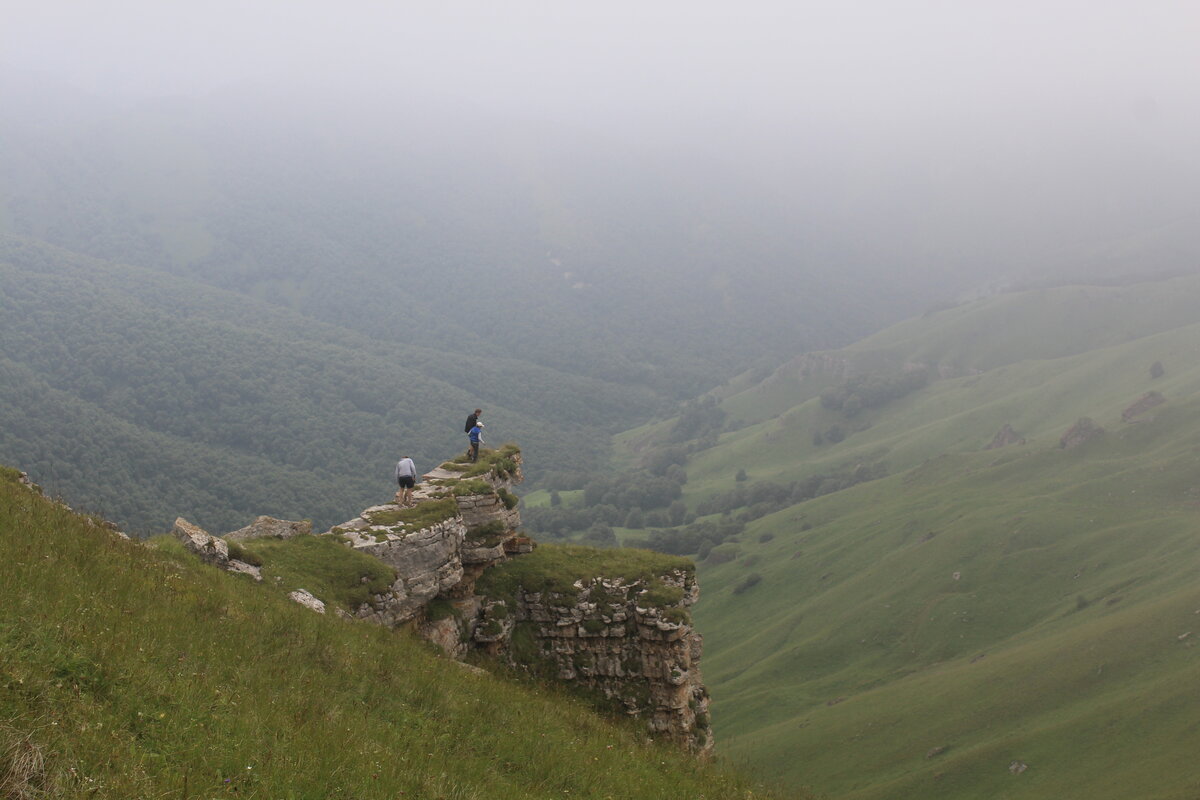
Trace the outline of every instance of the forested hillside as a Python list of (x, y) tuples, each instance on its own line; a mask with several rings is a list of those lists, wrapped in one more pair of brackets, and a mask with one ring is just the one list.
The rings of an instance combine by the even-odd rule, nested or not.
[[(571, 137), (571, 144), (518, 120), (491, 121), (493, 136), (479, 138), (478, 121), (462, 110), (424, 104), (408, 111), (336, 103), (316, 113), (300, 104), (261, 108), (232, 92), (194, 101), (134, 104), (118, 114), (92, 98), (65, 95), (61, 87), (12, 83), (0, 83), (0, 125), (7, 146), (0, 153), (0, 175), (8, 189), (0, 199), (0, 229), (84, 254), (180, 275), (264, 300), (399, 346), (419, 345), (465, 356), (513, 357), (566, 372), (653, 391), (672, 403), (699, 394), (757, 359), (779, 359), (796, 350), (844, 343), (919, 306), (930, 285), (896, 278), (886, 291), (864, 275), (837, 275), (826, 267), (850, 257), (831, 242), (806, 234), (728, 167), (655, 158), (600, 139)], [(352, 131), (337, 119), (353, 117)]]
[[(166, 100), (121, 108), (48, 83), (5, 76), (0, 82), (0, 236), (0, 369), (4, 370), (0, 457), (29, 471), (47, 488), (140, 532), (160, 528), (181, 512), (217, 530), (237, 527), (259, 512), (332, 523), (387, 491), (390, 466), (402, 448), (427, 465), (459, 446), (461, 418), (473, 407), (485, 407), (489, 441), (522, 440), (530, 456), (532, 484), (545, 475), (606, 469), (609, 435), (661, 414), (756, 362), (768, 368), (797, 350), (844, 342), (915, 303), (923, 288), (895, 285), (887, 293), (863, 276), (830, 277), (826, 264), (841, 257), (827, 242), (804, 241), (729, 171), (714, 164), (710, 173), (599, 141), (533, 147), (522, 122), (500, 127), (487, 141), (463, 134), (474, 126), (469, 114), (438, 107), (434, 115), (334, 105), (315, 116), (301, 104), (261, 107), (232, 92), (184, 103)], [(352, 136), (337, 125), (338, 113), (357, 114)]]
[(287, 309), (158, 272), (76, 256), (56, 248), (10, 237), (0, 242), (0, 414), (0, 454), (32, 473), (46, 487), (136, 530), (160, 529), (181, 513), (217, 529), (235, 529), (259, 512), (312, 520), (319, 526), (340, 521), (351, 510), (390, 494), (391, 467), (403, 449), (428, 468), (464, 443), (461, 417), (477, 404), (486, 405), (492, 440), (520, 438), (542, 462), (542, 469), (603, 456), (604, 439), (580, 434), (586, 428), (606, 428), (655, 408), (651, 392), (558, 372), (514, 359), (453, 354), (416, 346), (399, 347), (309, 320)]
[[(0, 454), (72, 501), (101, 510), (135, 529), (154, 528), (184, 511), (218, 530), (261, 511), (334, 522), (381, 491), (397, 447), (429, 462), (456, 446), (457, 419), (476, 405), (488, 408), (492, 441), (520, 438), (531, 456), (531, 485), (548, 476), (604, 475), (609, 435), (658, 416), (750, 367), (760, 375), (800, 352), (841, 345), (972, 284), (968, 272), (951, 278), (939, 265), (920, 268), (861, 239), (834, 235), (728, 166), (542, 128), (524, 119), (492, 119), (487, 137), (471, 112), (433, 102), (385, 108), (345, 98), (314, 109), (294, 97), (263, 106), (231, 89), (198, 99), (131, 102), (119, 107), (31, 76), (0, 76), (0, 232), (4, 232), (3, 358), (6, 424)], [(663, 468), (681, 457), (668, 450)]]

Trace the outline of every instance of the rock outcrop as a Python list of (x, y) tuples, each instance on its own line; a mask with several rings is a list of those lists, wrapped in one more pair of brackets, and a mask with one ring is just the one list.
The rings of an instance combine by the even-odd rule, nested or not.
[[(702, 648), (701, 636), (692, 628), (688, 608), (699, 597), (692, 563), (684, 559), (636, 551), (636, 556), (581, 547), (571, 551), (538, 548), (520, 529), (520, 514), (511, 487), (522, 480), (520, 451), (514, 446), (481, 454), (479, 465), (448, 462), (426, 475), (413, 494), (413, 508), (390, 503), (373, 506), (323, 534), (355, 552), (343, 580), (357, 588), (373, 579), (363, 571), (361, 555), (390, 567), (390, 575), (372, 586), (366, 601), (354, 606), (343, 599), (334, 603), (332, 612), (392, 627), (410, 626), (457, 660), (480, 650), (514, 667), (577, 687), (612, 710), (642, 718), (651, 737), (675, 742), (698, 755), (712, 751), (707, 695), (698, 666)], [(263, 517), (222, 540), (179, 518), (173, 533), (206, 562), (231, 570), (256, 569), (231, 555), (269, 562), (273, 548), (293, 546), (290, 542), (265, 543), (256, 552), (254, 540), (299, 538), (312, 533), (304, 524)], [(329, 610), (330, 598), (320, 599), (291, 581), (290, 599), (322, 614)], [(507, 570), (518, 565), (531, 566), (526, 572)]]
[(228, 542), (221, 538), (212, 535), (181, 517), (175, 521), (171, 534), (182, 543), (185, 549), (194, 554), (204, 562), (228, 571), (248, 575), (258, 582), (262, 580), (261, 571), (259, 567), (243, 561), (231, 554)]
[(374, 525), (366, 529), (345, 534), (346, 540), (357, 550), (375, 557), (395, 570), (397, 578), (386, 594), (377, 595), (354, 612), (357, 617), (394, 627), (412, 620), (433, 599), (457, 586), (463, 580), (462, 547), (467, 529), (456, 516), (418, 529), (406, 529), (404, 523), (398, 521), (394, 527)]
[(223, 568), (227, 565), (230, 559), (228, 546), (227, 542), (208, 533), (199, 527), (190, 523), (180, 516), (175, 522), (171, 532), (173, 536), (181, 542), (185, 549), (197, 556), (206, 563)]
[(293, 601), (311, 610), (321, 614), (327, 613), (325, 603), (303, 588), (289, 593), (288, 597)]
[(1059, 446), (1063, 449), (1071, 449), (1087, 442), (1104, 433), (1104, 429), (1098, 425), (1091, 419), (1087, 417), (1082, 417), (1061, 436)]
[(394, 569), (398, 578), (387, 593), (374, 596), (371, 601), (355, 611), (357, 617), (395, 627), (416, 619), (430, 602), (439, 597), (461, 599), (471, 595), (476, 580), (486, 568), (507, 558), (509, 554), (531, 551), (532, 541), (519, 533), (520, 520), (516, 497), (508, 489), (522, 480), (520, 452), (514, 448), (509, 455), (496, 461), (503, 465), (478, 475), (464, 476), (471, 466), (449, 463), (425, 475), (423, 484), (414, 491), (414, 508), (406, 510), (392, 503), (368, 508), (357, 517), (329, 530), (358, 551), (372, 556)]
[(1122, 421), (1127, 423), (1137, 421), (1137, 417), (1154, 408), (1166, 402), (1165, 397), (1160, 393), (1156, 391), (1149, 391), (1122, 412)]
[[(708, 755), (714, 746), (709, 723), (709, 700), (699, 669), (703, 638), (692, 627), (686, 610), (699, 596), (693, 572), (677, 569), (658, 576), (651, 587), (647, 581), (605, 577), (575, 581), (574, 592), (532, 591), (520, 586), (511, 599), (482, 598), (481, 609), (469, 632), (474, 645), (497, 655), (514, 666), (598, 693), (628, 715), (643, 718), (652, 737), (673, 741), (698, 754)], [(651, 597), (664, 586), (678, 589), (677, 596), (666, 601)]]
[(223, 538), (227, 541), (241, 541), (264, 538), (290, 539), (296, 536), (312, 534), (312, 524), (309, 520), (299, 521), (291, 521), (278, 519), (268, 516), (259, 516), (249, 525), (236, 531), (225, 534)]
[(996, 449), (1015, 444), (1024, 445), (1027, 441), (1022, 437), (1012, 428), (1010, 424), (1006, 423), (997, 433), (989, 444), (984, 448), (987, 450)]

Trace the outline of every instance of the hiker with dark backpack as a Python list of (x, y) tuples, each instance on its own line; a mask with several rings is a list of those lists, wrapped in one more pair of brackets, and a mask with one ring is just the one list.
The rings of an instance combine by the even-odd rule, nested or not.
[[(470, 434), (471, 430), (475, 427), (478, 422), (479, 418), (482, 413), (482, 409), (476, 408), (473, 413), (468, 416), (464, 428), (464, 433)], [(470, 444), (466, 455), (470, 458), (472, 451), (471, 445)]]

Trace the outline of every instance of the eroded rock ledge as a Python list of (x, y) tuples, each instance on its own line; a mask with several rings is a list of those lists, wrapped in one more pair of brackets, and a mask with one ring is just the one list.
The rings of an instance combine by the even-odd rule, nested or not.
[[(606, 707), (644, 720), (651, 737), (674, 742), (702, 756), (714, 746), (708, 722), (708, 697), (698, 668), (703, 641), (692, 627), (689, 609), (698, 596), (693, 564), (685, 559), (641, 551), (551, 545), (539, 546), (520, 532), (520, 517), (512, 487), (522, 480), (520, 450), (511, 445), (481, 453), (479, 464), (447, 462), (426, 475), (414, 493), (414, 508), (403, 508), (393, 503), (379, 504), (315, 537), (304, 524), (264, 518), (219, 540), (180, 519), (175, 534), (200, 557), (220, 567), (244, 572), (248, 566), (307, 606), (392, 627), (410, 626), (456, 659), (478, 650), (534, 676), (577, 687)], [(305, 539), (316, 546), (323, 539), (332, 558), (346, 552), (345, 582), (354, 584), (340, 596), (365, 598), (351, 601), (323, 595), (316, 585), (299, 585), (293, 569), (288, 582), (273, 573), (271, 560), (287, 557), (284, 548), (303, 547)]]

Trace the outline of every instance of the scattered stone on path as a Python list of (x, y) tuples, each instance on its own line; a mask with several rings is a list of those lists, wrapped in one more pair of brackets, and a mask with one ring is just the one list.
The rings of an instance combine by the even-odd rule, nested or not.
[(1029, 767), (1024, 761), (1014, 760), (1009, 766), (1008, 770), (1011, 774), (1018, 775), (1026, 771)]

